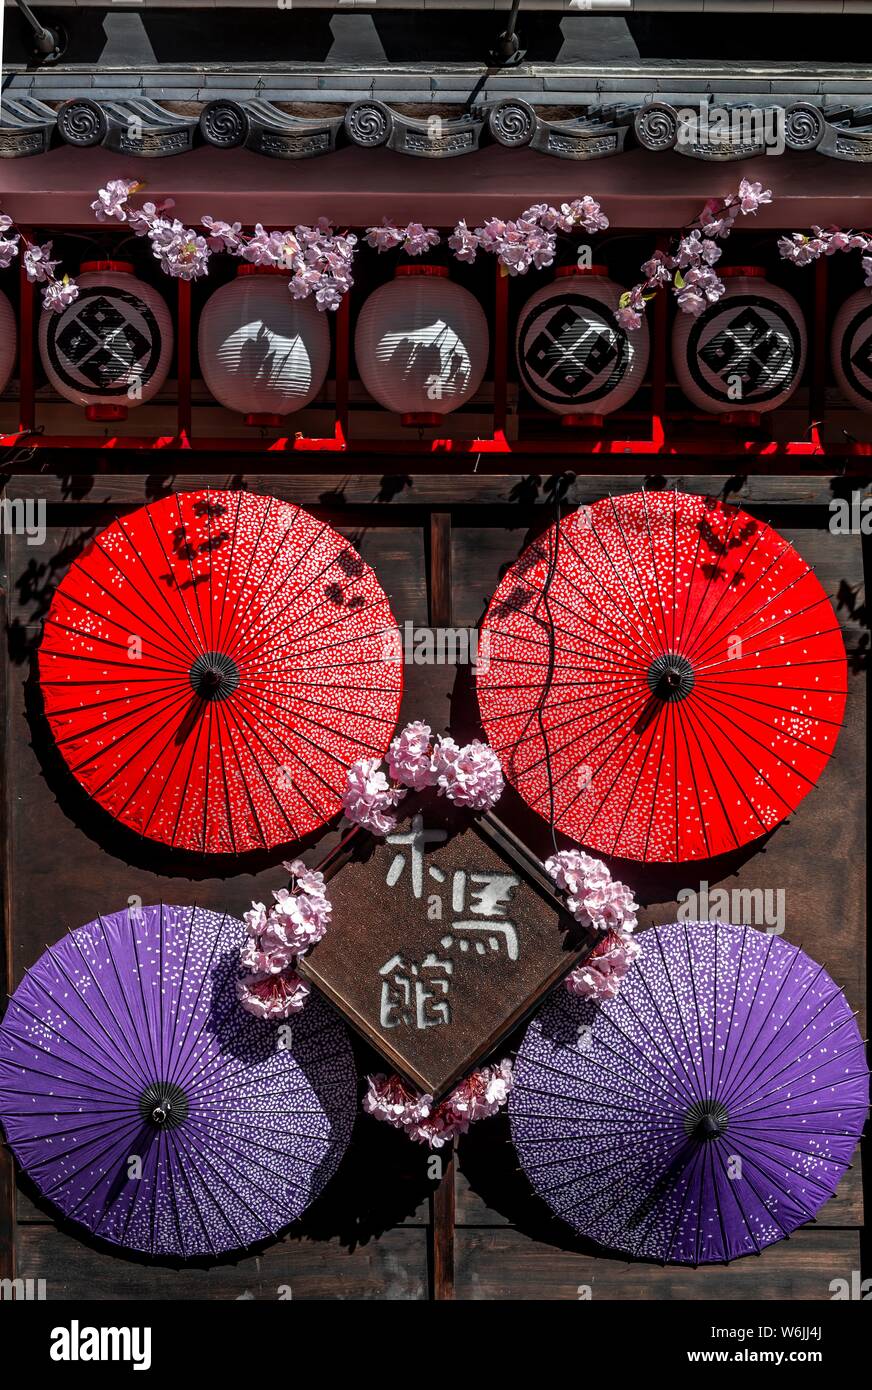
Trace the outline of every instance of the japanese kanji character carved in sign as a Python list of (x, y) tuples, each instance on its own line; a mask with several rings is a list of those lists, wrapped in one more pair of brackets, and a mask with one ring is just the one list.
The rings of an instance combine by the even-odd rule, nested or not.
[(433, 810), (401, 822), (394, 834), (374, 843), (361, 832), (349, 858), (330, 878), (333, 918), (329, 932), (301, 963), (303, 973), (328, 995), (350, 1020), (411, 1082), (438, 1097), (490, 1051), (556, 980), (576, 964), (589, 943), (557, 899), (535, 858), (491, 815), (470, 822)]

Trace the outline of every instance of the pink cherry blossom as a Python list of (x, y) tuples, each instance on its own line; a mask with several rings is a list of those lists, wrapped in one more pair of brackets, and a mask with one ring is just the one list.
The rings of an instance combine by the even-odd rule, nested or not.
[(301, 1011), (312, 989), (289, 967), (278, 974), (263, 974), (253, 973), (240, 977), (236, 983), (237, 996), (244, 1009), (260, 1018), (270, 1020), (279, 1020)]
[(380, 836), (391, 833), (396, 828), (396, 819), (390, 812), (406, 794), (403, 790), (391, 787), (377, 759), (360, 759), (349, 768), (347, 784), (342, 800), (343, 809), (348, 820)]
[(627, 973), (642, 949), (630, 934), (610, 930), (596, 945), (587, 960), (568, 976), (565, 983), (571, 993), (596, 1001), (606, 1000), (616, 996)]
[(65, 275), (62, 280), (54, 279), (48, 283), (42, 291), (43, 305), (44, 309), (51, 312), (62, 312), (79, 298), (79, 288), (76, 282)]
[(772, 190), (764, 189), (761, 183), (741, 179), (739, 187), (738, 196), (738, 203), (741, 211), (744, 215), (755, 214), (760, 206), (772, 203)]
[(127, 180), (117, 179), (109, 181), (106, 187), (98, 190), (97, 197), (90, 205), (98, 221), (109, 221), (114, 219), (124, 223), (127, 219), (126, 203), (129, 197), (139, 186), (137, 180)]
[(438, 740), (433, 752), (433, 764), (439, 789), (452, 803), (481, 811), (490, 809), (500, 797), (504, 788), (504, 781), (498, 757), (488, 745), (476, 740), (460, 748), (453, 739), (445, 737)]
[(432, 732), (428, 725), (418, 720), (408, 724), (390, 744), (387, 761), (391, 778), (416, 791), (436, 784), (437, 775), (432, 762), (431, 751)]
[(363, 1100), (363, 1108), (366, 1113), (404, 1131), (413, 1140), (437, 1148), (466, 1132), (471, 1124), (494, 1114), (505, 1104), (512, 1085), (512, 1065), (507, 1059), (499, 1063), (478, 1069), (462, 1081), (439, 1103), (435, 1105), (433, 1096), (416, 1092), (397, 1075), (374, 1074), (367, 1078), (367, 1091)]
[(242, 229), (241, 223), (237, 222), (230, 224), (224, 221), (214, 219), (209, 216), (204, 216), (201, 223), (208, 231), (207, 242), (211, 250), (217, 252), (224, 251), (233, 254), (239, 254), (243, 248)]
[(465, 220), (461, 220), (456, 225), (453, 233), (448, 239), (448, 244), (458, 261), (469, 263), (474, 263), (480, 243), (479, 238), (468, 226)]
[(27, 279), (32, 283), (46, 283), (54, 279), (54, 271), (59, 262), (51, 259), (52, 243), (48, 242), (41, 246), (30, 243), (26, 244), (23, 259)]
[[(10, 237), (0, 236), (0, 269), (7, 269), (18, 254), (19, 244), (19, 237), (17, 233)], [(11, 219), (5, 218), (0, 221), (0, 230), (6, 230), (11, 224)], [(6, 221), (6, 229), (2, 225), (2, 221)]]

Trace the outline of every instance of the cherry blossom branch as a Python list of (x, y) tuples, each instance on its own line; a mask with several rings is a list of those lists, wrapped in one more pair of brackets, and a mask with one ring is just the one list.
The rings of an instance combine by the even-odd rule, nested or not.
[(580, 850), (558, 851), (545, 862), (544, 868), (560, 890), (566, 894), (567, 906), (577, 921), (586, 927), (592, 927), (600, 937), (586, 961), (568, 976), (565, 983), (570, 992), (596, 1001), (613, 997), (619, 992), (622, 981), (641, 949), (632, 935), (638, 924), (638, 906), (629, 888), (613, 878), (604, 863)]
[(240, 965), (244, 973), (236, 981), (237, 996), (243, 1008), (261, 1018), (275, 1020), (283, 1019), (303, 1009), (311, 990), (294, 968), (299, 957), (324, 936), (332, 916), (332, 905), (326, 891), (324, 876), (319, 870), (309, 868), (300, 860), (282, 863), (290, 878), (291, 886), (273, 892), (274, 903), (269, 906), (256, 901), (244, 915), (248, 936), (240, 954)]
[(21, 231), (14, 226), (12, 218), (0, 212), (0, 269), (9, 268), (23, 246), (23, 263), (27, 280), (31, 283), (43, 284), (43, 305), (46, 310), (61, 312), (78, 298), (79, 290), (75, 281), (66, 274), (58, 276), (55, 271), (60, 262), (51, 258), (52, 241), (40, 245), (30, 241)]
[(872, 234), (841, 229), (835, 226), (824, 228), (813, 226), (810, 234), (794, 233), (779, 239), (778, 247), (781, 257), (798, 266), (803, 266), (816, 262), (822, 255), (830, 256), (836, 253), (859, 250), (862, 254), (861, 260), (865, 286), (872, 287)]
[(313, 296), (319, 310), (336, 310), (353, 283), (352, 266), (357, 237), (350, 233), (336, 233), (328, 219), (320, 218), (314, 227), (300, 224), (292, 230), (268, 231), (258, 222), (253, 234), (243, 232), (240, 222), (228, 223), (205, 215), (201, 221), (202, 232), (186, 226), (176, 218), (167, 216), (175, 204), (171, 198), (158, 205), (147, 201), (140, 207), (129, 206), (129, 197), (143, 185), (129, 180), (111, 180), (90, 205), (99, 222), (116, 220), (127, 224), (135, 235), (147, 237), (163, 271), (171, 277), (191, 281), (208, 274), (211, 255), (224, 252), (256, 265), (284, 268), (290, 272), (289, 289), (295, 300)]
[(739, 215), (756, 214), (759, 206), (772, 202), (772, 194), (758, 182), (751, 183), (743, 179), (737, 192), (720, 199), (709, 200), (698, 217), (676, 237), (671, 251), (658, 251), (640, 267), (645, 278), (621, 296), (617, 317), (623, 327), (631, 331), (640, 327), (647, 305), (663, 287), (671, 286), (682, 312), (698, 317), (710, 304), (716, 303), (726, 289), (713, 267), (723, 254), (715, 242), (728, 237)]
[(479, 811), (490, 810), (503, 792), (504, 782), (498, 757), (488, 745), (476, 740), (462, 747), (449, 737), (433, 737), (430, 727), (419, 720), (406, 725), (390, 745), (387, 756), (388, 775), (379, 759), (360, 759), (350, 767), (342, 804), (347, 820), (379, 836), (391, 833), (397, 827), (393, 811), (408, 789), (419, 790), (433, 786), (452, 803)]
[[(496, 218), (489, 218), (473, 230), (462, 219), (446, 241), (455, 258), (460, 262), (473, 263), (479, 251), (494, 254), (506, 273), (512, 275), (526, 274), (531, 268), (541, 269), (552, 265), (556, 253), (558, 232), (570, 234), (582, 230), (591, 234), (606, 229), (610, 223), (598, 204), (592, 197), (584, 196), (558, 208), (544, 203), (532, 206), (517, 219), (506, 222)], [(399, 227), (385, 217), (380, 227), (371, 227), (366, 230), (366, 244), (381, 253), (399, 248), (410, 256), (418, 256), (440, 244), (441, 238), (438, 231), (415, 222)]]
[(363, 1110), (374, 1117), (402, 1130), (413, 1140), (437, 1148), (466, 1132), (471, 1124), (494, 1114), (506, 1104), (513, 1080), (511, 1060), (505, 1059), (499, 1063), (473, 1071), (436, 1105), (431, 1094), (417, 1092), (397, 1075), (374, 1074), (367, 1077), (367, 1091), (363, 1100)]

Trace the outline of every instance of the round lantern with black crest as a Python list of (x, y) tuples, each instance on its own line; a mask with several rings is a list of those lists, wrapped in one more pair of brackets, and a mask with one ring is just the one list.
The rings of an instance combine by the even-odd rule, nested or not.
[(51, 385), (68, 401), (85, 407), (87, 419), (97, 421), (124, 421), (129, 409), (149, 402), (165, 384), (173, 352), (173, 328), (168, 306), (157, 290), (134, 275), (134, 265), (123, 261), (107, 260), (84, 263), (78, 276), (79, 296), (62, 314), (44, 311), (40, 320), (39, 345), (42, 364)]
[(216, 291), (207, 301), (200, 320), (198, 345), (201, 374), (212, 396), (224, 407), (244, 415), (247, 425), (280, 427), (285, 416), (306, 407), (319, 394), (327, 374), (330, 356), (330, 337), (326, 314), (319, 311), (312, 298), (294, 299), (288, 287), (290, 271), (280, 266), (239, 265), (236, 278)]
[(647, 368), (650, 345), (647, 323), (631, 334), (621, 327), (616, 316), (622, 289), (609, 279), (605, 265), (586, 267), (570, 266), (557, 269), (554, 282), (536, 291), (521, 310), (516, 337), (516, 354), (521, 383), (536, 403), (561, 416), (563, 425), (598, 426), (606, 415), (626, 405), (638, 389)]
[(472, 398), (481, 383), (488, 360), (489, 338), (485, 314), (472, 293), (450, 280), (447, 268), (430, 265), (406, 265), (398, 267), (393, 280), (373, 291), (361, 310), (355, 334), (355, 350), (358, 372), (367, 392), (385, 409), (399, 415), (404, 425), (432, 426)]
[(16, 355), (17, 337), (15, 314), (7, 297), (0, 291), (0, 394), (4, 391), (12, 374)]
[(801, 307), (789, 293), (768, 281), (762, 266), (731, 266), (717, 271), (727, 284), (723, 296), (696, 318), (682, 312), (676, 317), (672, 340), (673, 362), (679, 384), (691, 404), (721, 417), (724, 423), (757, 423), (760, 416), (786, 403), (800, 382), (806, 358), (806, 332)]
[(856, 408), (865, 412), (872, 412), (872, 290), (864, 287), (848, 298), (837, 313), (833, 326), (831, 341), (831, 357), (834, 374), (844, 396)]

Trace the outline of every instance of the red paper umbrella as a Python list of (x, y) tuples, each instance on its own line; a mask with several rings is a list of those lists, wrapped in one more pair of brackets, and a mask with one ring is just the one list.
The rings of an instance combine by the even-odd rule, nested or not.
[(47, 618), (39, 659), (46, 713), (63, 757), (80, 783), (101, 806), (134, 831), (178, 848), (207, 853), (239, 852), (291, 842), (325, 823), (338, 809), (348, 766), (358, 758), (383, 756), (394, 729), (402, 693), (402, 666), (392, 659), (400, 643), (389, 603), (370, 568), (341, 535), (297, 506), (245, 493), (202, 491), (171, 496), (118, 520), (95, 538), (60, 583)]
[(602, 853), (658, 863), (704, 858), (734, 849), (768, 831), (794, 810), (819, 776), (836, 742), (847, 692), (844, 645), (829, 600), (815, 576), (786, 539), (738, 508), (675, 491), (608, 498), (568, 516), (530, 547), (504, 576), (482, 625), (488, 662), (479, 661), (478, 692), (484, 726), (509, 778), (530, 805), (572, 839)]

